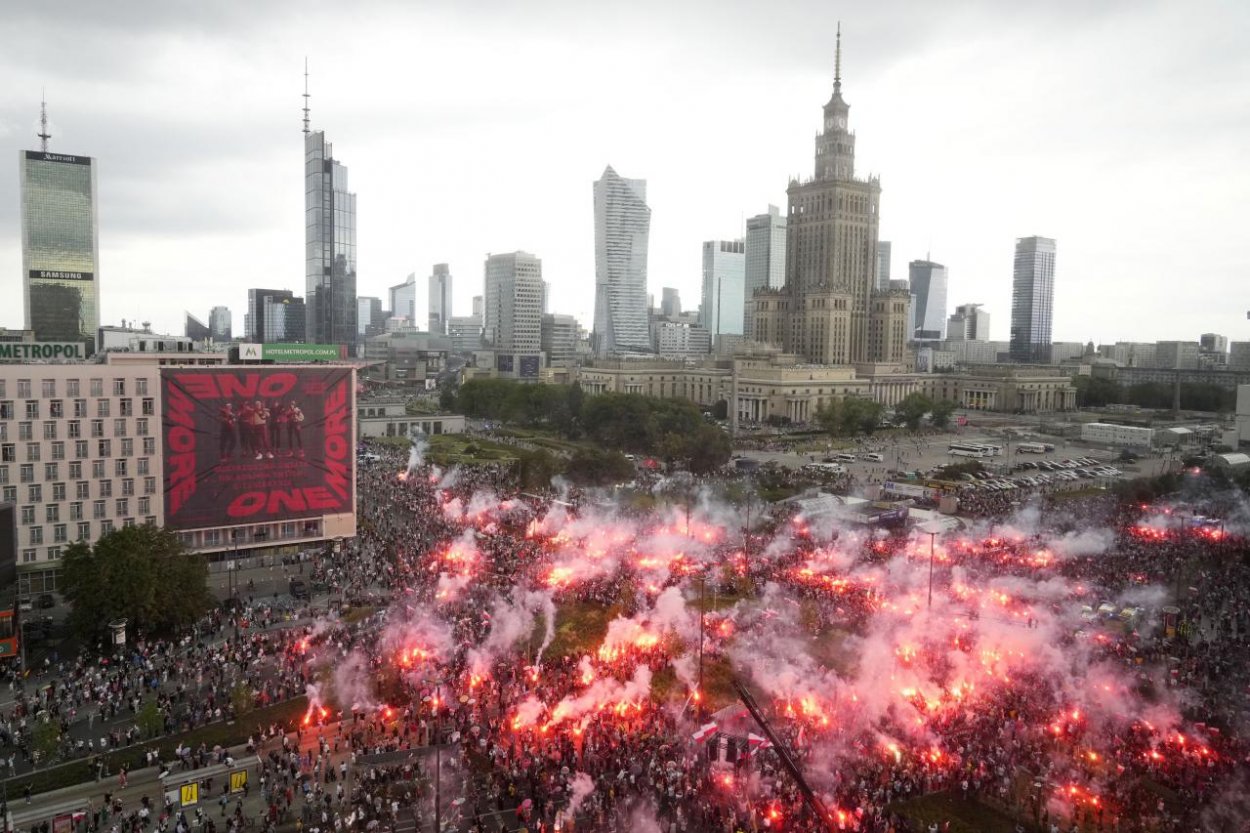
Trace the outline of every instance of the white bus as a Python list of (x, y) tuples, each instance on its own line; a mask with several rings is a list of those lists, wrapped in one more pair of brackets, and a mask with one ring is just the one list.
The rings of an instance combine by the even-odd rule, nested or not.
[(1000, 456), (1003, 451), (1003, 447), (995, 444), (980, 444), (989, 454), (989, 456)]
[(1016, 450), (1021, 453), (1043, 454), (1047, 452), (1046, 444), (1034, 442), (1023, 442), (1016, 445)]
[(956, 443), (951, 443), (948, 448), (948, 455), (976, 458), (985, 458), (993, 456), (992, 451), (985, 446), (976, 444)]

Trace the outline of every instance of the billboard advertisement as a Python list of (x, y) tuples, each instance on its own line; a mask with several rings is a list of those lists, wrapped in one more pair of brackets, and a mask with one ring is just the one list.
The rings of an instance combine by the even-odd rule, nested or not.
[(244, 343), (239, 346), (239, 358), (243, 361), (304, 362), (337, 362), (347, 358), (345, 345), (335, 345), (287, 343)]
[(354, 508), (354, 371), (345, 367), (252, 367), (169, 368), (161, 370), (165, 511), (167, 526), (177, 529), (264, 523), (352, 512)]

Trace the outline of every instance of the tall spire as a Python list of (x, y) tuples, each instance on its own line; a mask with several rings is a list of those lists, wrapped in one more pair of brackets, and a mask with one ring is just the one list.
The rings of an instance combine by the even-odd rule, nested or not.
[(309, 105), (310, 94), (308, 90), (308, 81), (309, 77), (307, 56), (305, 58), (305, 69), (304, 73), (305, 83), (305, 89), (303, 95), (304, 102), (303, 113), (303, 132), (306, 136), (310, 132), (309, 125), (309, 114), (310, 110)]
[(835, 60), (835, 77), (834, 86), (835, 92), (840, 92), (841, 82), (841, 47), (840, 20), (837, 24), (836, 37)]
[(52, 137), (48, 130), (48, 125), (46, 109), (46, 96), (41, 89), (41, 102), (40, 131), (37, 135), (41, 142), (41, 151), (47, 152), (48, 148), (48, 140)]

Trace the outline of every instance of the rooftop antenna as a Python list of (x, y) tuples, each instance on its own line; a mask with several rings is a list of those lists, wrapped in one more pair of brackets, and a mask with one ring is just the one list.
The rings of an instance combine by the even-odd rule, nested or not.
[(46, 153), (48, 150), (48, 140), (52, 137), (48, 130), (48, 125), (46, 109), (46, 98), (45, 91), (41, 90), (41, 102), (40, 131), (37, 135), (41, 142), (41, 151)]
[(835, 91), (840, 91), (841, 83), (841, 48), (840, 21), (838, 21), (836, 35), (835, 64), (835, 81), (834, 83)]
[(308, 66), (308, 61), (306, 56), (305, 61), (305, 69), (304, 73), (305, 83), (305, 89), (303, 95), (304, 102), (303, 113), (303, 132), (305, 135), (309, 134), (309, 114), (310, 110), (309, 105), (310, 94), (308, 91), (308, 81), (309, 77)]

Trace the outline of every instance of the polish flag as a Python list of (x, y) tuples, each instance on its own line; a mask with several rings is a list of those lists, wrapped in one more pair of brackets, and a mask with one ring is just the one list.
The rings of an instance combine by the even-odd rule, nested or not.
[(752, 733), (748, 733), (748, 744), (751, 756), (760, 751), (774, 746), (767, 738)]
[(703, 741), (715, 734), (718, 728), (716, 723), (712, 722), (702, 726), (698, 730), (693, 733), (692, 737), (694, 741), (699, 742)]

